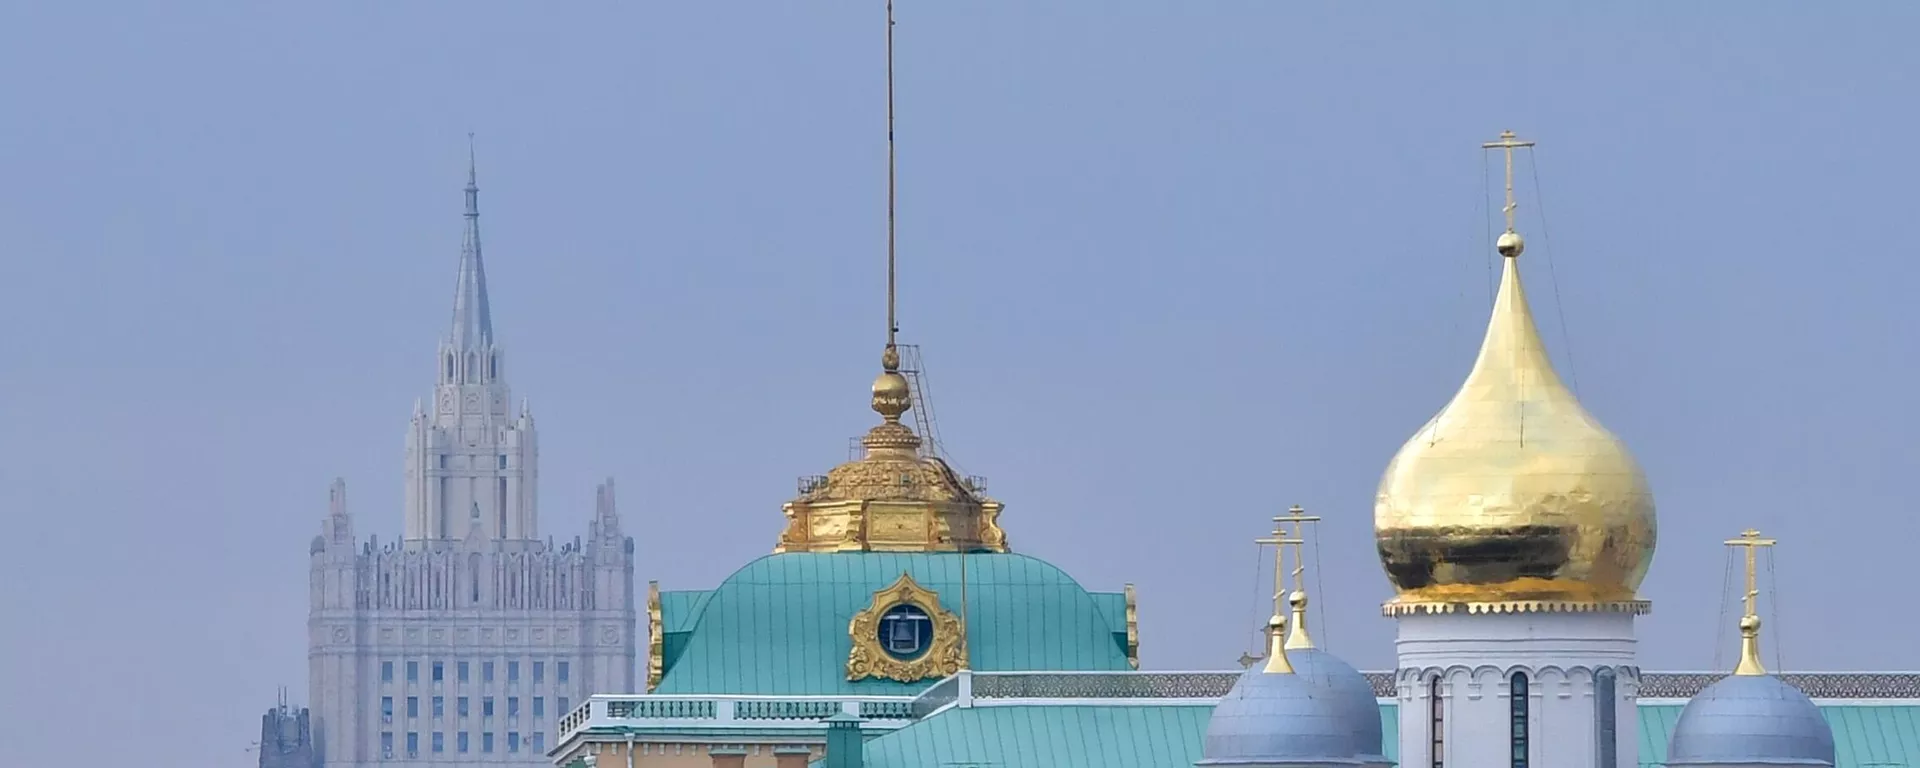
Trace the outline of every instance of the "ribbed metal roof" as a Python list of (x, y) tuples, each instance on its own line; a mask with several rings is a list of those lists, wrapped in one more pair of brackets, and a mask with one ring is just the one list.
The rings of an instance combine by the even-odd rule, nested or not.
[[(874, 594), (909, 572), (917, 583), (938, 593), (943, 608), (960, 614), (960, 555), (948, 553), (794, 553), (765, 556), (741, 568), (710, 594), (662, 593), (662, 621), (668, 631), (665, 673), (656, 693), (721, 693), (775, 695), (907, 695), (933, 684), (932, 680), (906, 684), (883, 680), (847, 681), (845, 671), (851, 644), (848, 626), (853, 616), (871, 605)], [(1124, 644), (1124, 614), (1109, 616), (1114, 598), (1094, 596), (1058, 568), (1037, 558), (1016, 554), (965, 555), (971, 662), (975, 670), (1129, 670)]]
[[(1201, 744), (1213, 707), (1202, 705), (1035, 705), (952, 708), (869, 742), (866, 747), (866, 768), (924, 768), (928, 766), (974, 766), (1007, 768), (1190, 768), (1201, 756)], [(1904, 768), (1920, 765), (1920, 704), (1823, 704), (1820, 709), (1834, 729), (1838, 768)], [(1641, 737), (1640, 766), (1659, 766), (1665, 757), (1665, 747), (1682, 709), (1679, 705), (1643, 705), (1639, 708)], [(1396, 757), (1398, 734), (1395, 706), (1386, 703), (1380, 707), (1389, 758)]]

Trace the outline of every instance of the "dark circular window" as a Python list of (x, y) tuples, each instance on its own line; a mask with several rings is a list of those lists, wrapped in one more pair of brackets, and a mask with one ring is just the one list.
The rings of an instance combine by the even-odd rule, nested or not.
[(912, 661), (925, 653), (933, 638), (933, 622), (927, 612), (917, 606), (909, 604), (899, 604), (888, 609), (883, 613), (878, 625), (878, 640), (883, 650), (890, 656), (901, 661)]

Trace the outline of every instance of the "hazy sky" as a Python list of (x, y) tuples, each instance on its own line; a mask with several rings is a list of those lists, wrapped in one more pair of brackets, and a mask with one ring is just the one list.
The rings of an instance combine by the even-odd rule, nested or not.
[[(1657, 493), (1661, 529), (1641, 647), (1646, 668), (1706, 670), (1731, 640), (1720, 619), (1724, 539), (1749, 525), (1778, 536), (1781, 592), (1770, 643), (1793, 669), (1912, 669), (1920, 618), (1901, 598), (1916, 539), (1920, 367), (1913, 297), (1920, 148), (1914, 4), (1611, 4), (1570, 14), (1521, 4), (1374, 4), (1368, 9), (1274, 2), (900, 2), (900, 309), (905, 341), (923, 344), (944, 439), (962, 470), (988, 476), (1016, 549), (1055, 561), (1093, 590), (1138, 584), (1145, 667), (1225, 668), (1247, 647), (1264, 599), (1252, 538), (1295, 501), (1326, 517), (1322, 641), (1366, 669), (1390, 666), (1393, 628), (1376, 606), (1389, 592), (1370, 543), (1371, 500), (1383, 464), (1452, 393), (1470, 364), (1490, 304), (1489, 181), (1479, 144), (1508, 127), (1540, 142), (1538, 176), (1521, 166), (1525, 269), (1544, 335), (1587, 406), (1636, 450)], [(280, 683), (306, 695), (307, 546), (342, 475), (362, 534), (399, 532), (405, 418), (433, 383), (433, 350), (451, 315), (468, 131), (476, 131), (493, 313), (516, 387), (540, 418), (542, 529), (560, 539), (584, 533), (596, 481), (612, 475), (647, 578), (672, 589), (709, 587), (774, 544), (796, 476), (825, 472), (876, 418), (865, 405), (882, 340), (884, 142), (882, 3), (57, 3), (0, 3), (0, 502), (10, 542), (0, 594), (0, 766), (50, 765), (84, 733), (132, 742), (165, 765), (240, 766)]]

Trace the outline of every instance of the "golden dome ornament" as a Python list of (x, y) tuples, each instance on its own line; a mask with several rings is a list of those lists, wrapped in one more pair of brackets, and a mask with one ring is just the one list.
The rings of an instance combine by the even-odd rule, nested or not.
[(1451, 401), (1401, 448), (1383, 474), (1375, 504), (1375, 536), (1380, 559), (1398, 594), (1384, 607), (1389, 614), (1424, 611), (1648, 610), (1635, 593), (1651, 563), (1656, 537), (1654, 501), (1643, 472), (1624, 444), (1588, 412), (1555, 373), (1528, 306), (1517, 264), (1525, 243), (1513, 227), (1512, 148), (1530, 146), (1507, 133), (1486, 147), (1507, 150), (1507, 230), (1495, 244), (1503, 258), (1503, 274), (1483, 344), (1471, 372)]

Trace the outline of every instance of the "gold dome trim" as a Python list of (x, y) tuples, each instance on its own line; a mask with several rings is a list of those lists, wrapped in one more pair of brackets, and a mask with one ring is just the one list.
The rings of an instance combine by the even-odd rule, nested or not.
[[(906, 571), (895, 583), (874, 593), (870, 606), (853, 617), (849, 625), (851, 647), (847, 669), (847, 680), (854, 681), (871, 678), (880, 678), (906, 683), (932, 678), (943, 678), (955, 674), (965, 665), (967, 656), (960, 618), (940, 606), (938, 594), (918, 584)], [(926, 651), (915, 659), (904, 661), (895, 658), (882, 648), (879, 639), (879, 622), (886, 611), (900, 605), (911, 605), (926, 613), (933, 620), (933, 636)]]
[(1394, 617), (1421, 614), (1450, 614), (1454, 613), (1477, 614), (1574, 613), (1628, 613), (1634, 615), (1648, 615), (1651, 611), (1651, 602), (1642, 600), (1608, 601), (1604, 602), (1549, 600), (1528, 601), (1468, 602), (1405, 602), (1391, 601), (1383, 605), (1382, 612), (1384, 616)]

